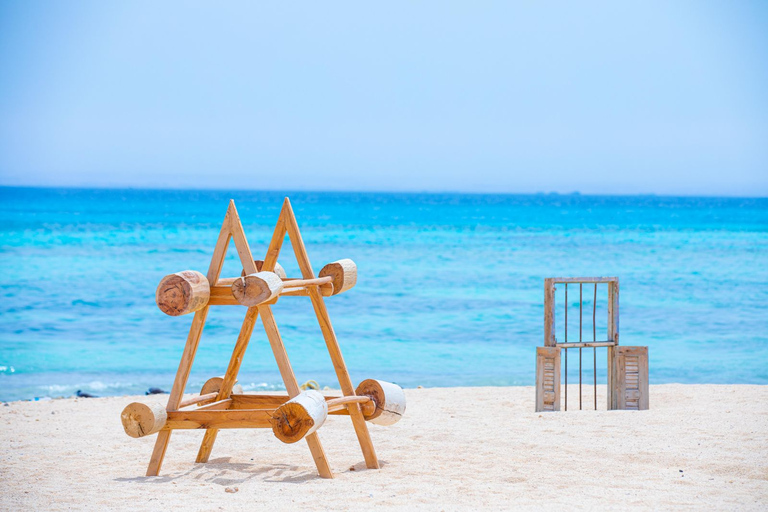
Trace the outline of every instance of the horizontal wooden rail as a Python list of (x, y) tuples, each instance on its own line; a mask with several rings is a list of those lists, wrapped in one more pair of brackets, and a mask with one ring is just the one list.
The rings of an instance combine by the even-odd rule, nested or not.
[[(216, 305), (227, 305), (242, 306), (232, 294), (231, 284), (220, 286), (221, 280), (219, 280), (215, 286), (210, 287), (210, 297), (208, 303), (209, 306)], [(279, 296), (309, 296), (309, 292), (305, 286), (296, 287), (292, 281), (284, 281), (287, 287), (282, 290)], [(334, 290), (333, 285), (329, 282), (324, 282), (317, 285), (322, 296), (327, 297), (332, 295)], [(262, 303), (265, 305), (274, 304), (277, 300), (275, 299)], [(324, 280), (328, 278), (319, 278)]]
[(219, 401), (213, 402), (209, 404), (203, 405), (195, 409), (199, 411), (206, 410), (220, 410), (231, 409), (232, 403), (233, 402), (231, 398), (227, 398)]
[(618, 282), (618, 277), (574, 277), (572, 278), (548, 278), (544, 281), (549, 281), (553, 283), (607, 283)]
[(291, 288), (311, 286), (317, 286), (325, 284), (328, 284), (332, 282), (332, 276), (327, 276), (325, 277), (316, 278), (308, 279), (297, 279), (291, 278), (283, 279), (283, 282), (286, 288)]
[(617, 343), (609, 341), (603, 342), (576, 342), (556, 343), (555, 346), (562, 348), (574, 348), (597, 347), (607, 347), (616, 346)]
[[(266, 409), (275, 410), (290, 399), (287, 395), (236, 394), (235, 394), (231, 395), (232, 403), (231, 409), (235, 410), (252, 409)], [(372, 408), (375, 406), (368, 396), (348, 396), (346, 397), (326, 397), (329, 407), (329, 414), (336, 415), (349, 415), (347, 404), (354, 403), (366, 404), (370, 403)], [(364, 412), (368, 409), (363, 404)]]
[(181, 402), (178, 407), (179, 409), (200, 403), (208, 400), (215, 399), (218, 393), (214, 392), (189, 398)]
[(343, 397), (327, 400), (328, 410), (329, 414), (336, 411), (347, 410), (348, 405), (360, 404), (363, 411), (364, 416), (369, 416), (375, 412), (376, 405), (370, 397), (366, 396), (345, 396)]
[(286, 402), (290, 399), (287, 395), (275, 395), (253, 394), (232, 394), (231, 398), (233, 402), (231, 409), (235, 410), (242, 409), (259, 409), (268, 408), (275, 409)]
[(271, 428), (270, 421), (272, 410), (199, 410), (173, 411), (167, 413), (167, 420), (162, 430), (187, 429), (205, 429), (214, 428), (221, 429), (244, 428)]

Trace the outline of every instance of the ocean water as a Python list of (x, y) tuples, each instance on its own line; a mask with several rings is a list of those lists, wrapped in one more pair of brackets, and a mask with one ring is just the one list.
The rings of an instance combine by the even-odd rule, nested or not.
[[(650, 383), (768, 383), (768, 199), (683, 198), (640, 196), (401, 194), (289, 192), (314, 269), (339, 258), (353, 258), (359, 267), (358, 285), (347, 293), (326, 300), (353, 382), (375, 377), (408, 386), (533, 385), (535, 347), (543, 342), (543, 279), (550, 276), (619, 276), (621, 285), (620, 305), (621, 344), (650, 346)], [(99, 395), (141, 393), (151, 386), (170, 389), (193, 315), (168, 317), (154, 303), (155, 286), (165, 274), (187, 269), (206, 271), (229, 198), (235, 199), (255, 258), (263, 258), (285, 192), (170, 191), (0, 188), (0, 400), (69, 396), (79, 389)], [(307, 298), (283, 298), (273, 309), (297, 377), (335, 387), (333, 369)], [(207, 378), (224, 373), (245, 311), (242, 307), (215, 307), (210, 312), (188, 387), (195, 393)], [(243, 363), (240, 380), (246, 389), (284, 389), (259, 321)], [(569, 340), (578, 335), (578, 287), (569, 287)], [(584, 286), (583, 337), (592, 340), (592, 286)], [(605, 290), (598, 287), (595, 337), (605, 331)], [(232, 245), (224, 267), (224, 276), (237, 276), (241, 270)], [(299, 275), (289, 243), (279, 259), (290, 275)], [(605, 382), (605, 352), (598, 352), (597, 380)], [(591, 380), (592, 353), (585, 350), (583, 369)], [(570, 375), (576, 375), (577, 351), (571, 353)], [(560, 288), (557, 308), (565, 306)]]

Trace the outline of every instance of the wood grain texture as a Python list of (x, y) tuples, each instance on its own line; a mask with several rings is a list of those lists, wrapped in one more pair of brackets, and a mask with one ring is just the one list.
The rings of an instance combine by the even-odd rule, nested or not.
[[(166, 411), (174, 411), (178, 409), (183, 396), (208, 312), (209, 304), (195, 313), (172, 389), (169, 395)], [(220, 275), (229, 242), (232, 237), (230, 226), (232, 216), (238, 217), (233, 201), (231, 200), (218, 236), (206, 277), (210, 286), (217, 282)], [(158, 476), (169, 442), (171, 430), (164, 430), (159, 432), (156, 441), (147, 471), (147, 476)], [(249, 265), (242, 265), (247, 270), (255, 270), (253, 258), (249, 256)]]
[(556, 277), (554, 278), (548, 278), (554, 283), (608, 283), (618, 281), (618, 277), (570, 277), (566, 278), (562, 277)]
[(557, 347), (537, 347), (536, 354), (536, 383), (535, 387), (536, 393), (536, 412), (551, 411), (560, 411), (560, 385), (561, 349)]
[(210, 285), (205, 276), (198, 271), (187, 270), (165, 276), (160, 282), (156, 290), (156, 303), (161, 311), (170, 316), (179, 316), (200, 310), (207, 305), (210, 297)]
[(545, 311), (544, 324), (544, 346), (554, 346), (556, 342), (555, 335), (555, 284), (553, 279), (545, 279), (545, 296), (544, 307)]
[(331, 277), (333, 285), (333, 295), (340, 294), (354, 287), (357, 281), (357, 265), (350, 259), (343, 259), (328, 264), (323, 267), (318, 275), (321, 277)]
[(384, 381), (372, 379), (366, 379), (357, 386), (356, 391), (357, 395), (370, 397), (375, 406), (370, 414), (363, 412), (365, 420), (375, 424), (387, 426), (395, 424), (401, 420), (406, 410), (406, 398), (403, 389), (398, 385)]
[(347, 408), (352, 404), (359, 404), (365, 418), (367, 419), (376, 413), (376, 402), (369, 396), (357, 394), (361, 396), (350, 396), (328, 399), (328, 410), (329, 414), (336, 412), (346, 411), (348, 415), (348, 411)]
[[(240, 389), (235, 389), (238, 374), (258, 316), (258, 308), (249, 308), (244, 319), (226, 372), (221, 381), (216, 400), (221, 400), (229, 398), (233, 391), (242, 393), (242, 387), (236, 386)], [(204, 463), (208, 461), (214, 445), (218, 433), (217, 429), (213, 428), (206, 431), (202, 441), (195, 461), (199, 463)]]
[(632, 346), (616, 346), (614, 350), (614, 379), (612, 383), (614, 400), (612, 408), (620, 410), (647, 410), (649, 406), (648, 357), (648, 347)]
[(275, 272), (263, 271), (237, 278), (232, 285), (232, 294), (239, 303), (249, 307), (253, 307), (268, 301), (278, 296), (283, 289), (283, 282)]
[(162, 404), (157, 403), (143, 404), (145, 403), (134, 402), (125, 407), (121, 414), (121, 421), (127, 435), (134, 438), (138, 438), (155, 433), (161, 430), (167, 421), (167, 414), (165, 408)]
[[(280, 373), (289, 396), (292, 398), (296, 397), (301, 391), (292, 369), (290, 362), (281, 338), (270, 306), (259, 306), (259, 311), (262, 317), (262, 321)], [(322, 478), (333, 478), (333, 474), (321, 443), (316, 433), (311, 433), (304, 438), (306, 439), (319, 473)]]
[[(354, 389), (349, 375), (322, 296), (316, 288), (312, 287), (308, 289), (315, 313), (344, 396), (355, 396)], [(303, 277), (307, 279), (315, 278), (289, 199), (284, 201), (285, 227), (287, 231)], [(379, 469), (378, 459), (364, 418), (359, 406), (355, 405), (348, 408), (352, 422), (368, 469)]]
[(281, 441), (288, 444), (297, 442), (306, 436), (316, 431), (326, 420), (328, 413), (328, 405), (322, 394), (315, 390), (307, 390), (292, 398), (274, 410), (270, 420), (274, 435)]
[(168, 430), (175, 429), (212, 429), (255, 428), (270, 428), (271, 410), (190, 410), (168, 412), (168, 419), (164, 428)]
[[(271, 271), (278, 275), (282, 279), (287, 279), (287, 274), (284, 268), (277, 262), (275, 262), (274, 267)], [(264, 271), (264, 260), (255, 260), (254, 263), (256, 267), (258, 272)], [(243, 276), (247, 275), (244, 269), (241, 275)]]

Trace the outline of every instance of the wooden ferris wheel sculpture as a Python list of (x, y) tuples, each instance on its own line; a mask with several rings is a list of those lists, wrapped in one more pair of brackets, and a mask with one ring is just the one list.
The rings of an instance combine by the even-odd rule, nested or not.
[[(127, 435), (139, 437), (157, 433), (157, 438), (147, 471), (148, 476), (158, 476), (173, 429), (206, 429), (196, 460), (200, 463), (207, 462), (220, 429), (247, 428), (271, 428), (276, 436), (286, 444), (306, 439), (320, 477), (334, 478), (316, 430), (324, 423), (328, 414), (346, 415), (350, 417), (368, 469), (377, 469), (379, 465), (366, 421), (384, 425), (397, 423), (406, 409), (404, 391), (395, 384), (371, 379), (365, 380), (355, 389), (352, 384), (323, 298), (347, 291), (356, 284), (357, 270), (353, 260), (345, 259), (327, 264), (315, 278), (289, 199), (286, 197), (264, 259), (254, 260), (234, 203), (230, 202), (206, 276), (196, 271), (184, 271), (169, 275), (162, 279), (156, 293), (156, 301), (162, 311), (172, 316), (195, 313), (167, 405), (136, 403), (129, 404), (120, 416)], [(338, 379), (342, 397), (327, 397), (315, 390), (302, 391), (294, 374), (271, 308), (283, 296), (309, 296)], [(208, 379), (198, 396), (184, 400), (183, 396), (210, 306), (246, 305), (247, 309), (225, 376)], [(237, 376), (256, 321), (260, 316), (288, 395), (245, 394), (237, 383)], [(302, 278), (288, 278), (277, 261), (287, 233), (302, 273)], [(234, 241), (243, 269), (241, 277), (219, 278), (230, 240)]]

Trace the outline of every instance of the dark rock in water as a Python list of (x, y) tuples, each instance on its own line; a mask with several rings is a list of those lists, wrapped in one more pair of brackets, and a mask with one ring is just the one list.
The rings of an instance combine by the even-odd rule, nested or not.
[(159, 394), (167, 394), (168, 392), (156, 387), (150, 387), (148, 391), (144, 393), (146, 394), (144, 395)]
[(78, 397), (85, 398), (97, 398), (97, 396), (89, 393), (84, 392), (80, 390), (79, 389), (76, 393), (77, 398)]

